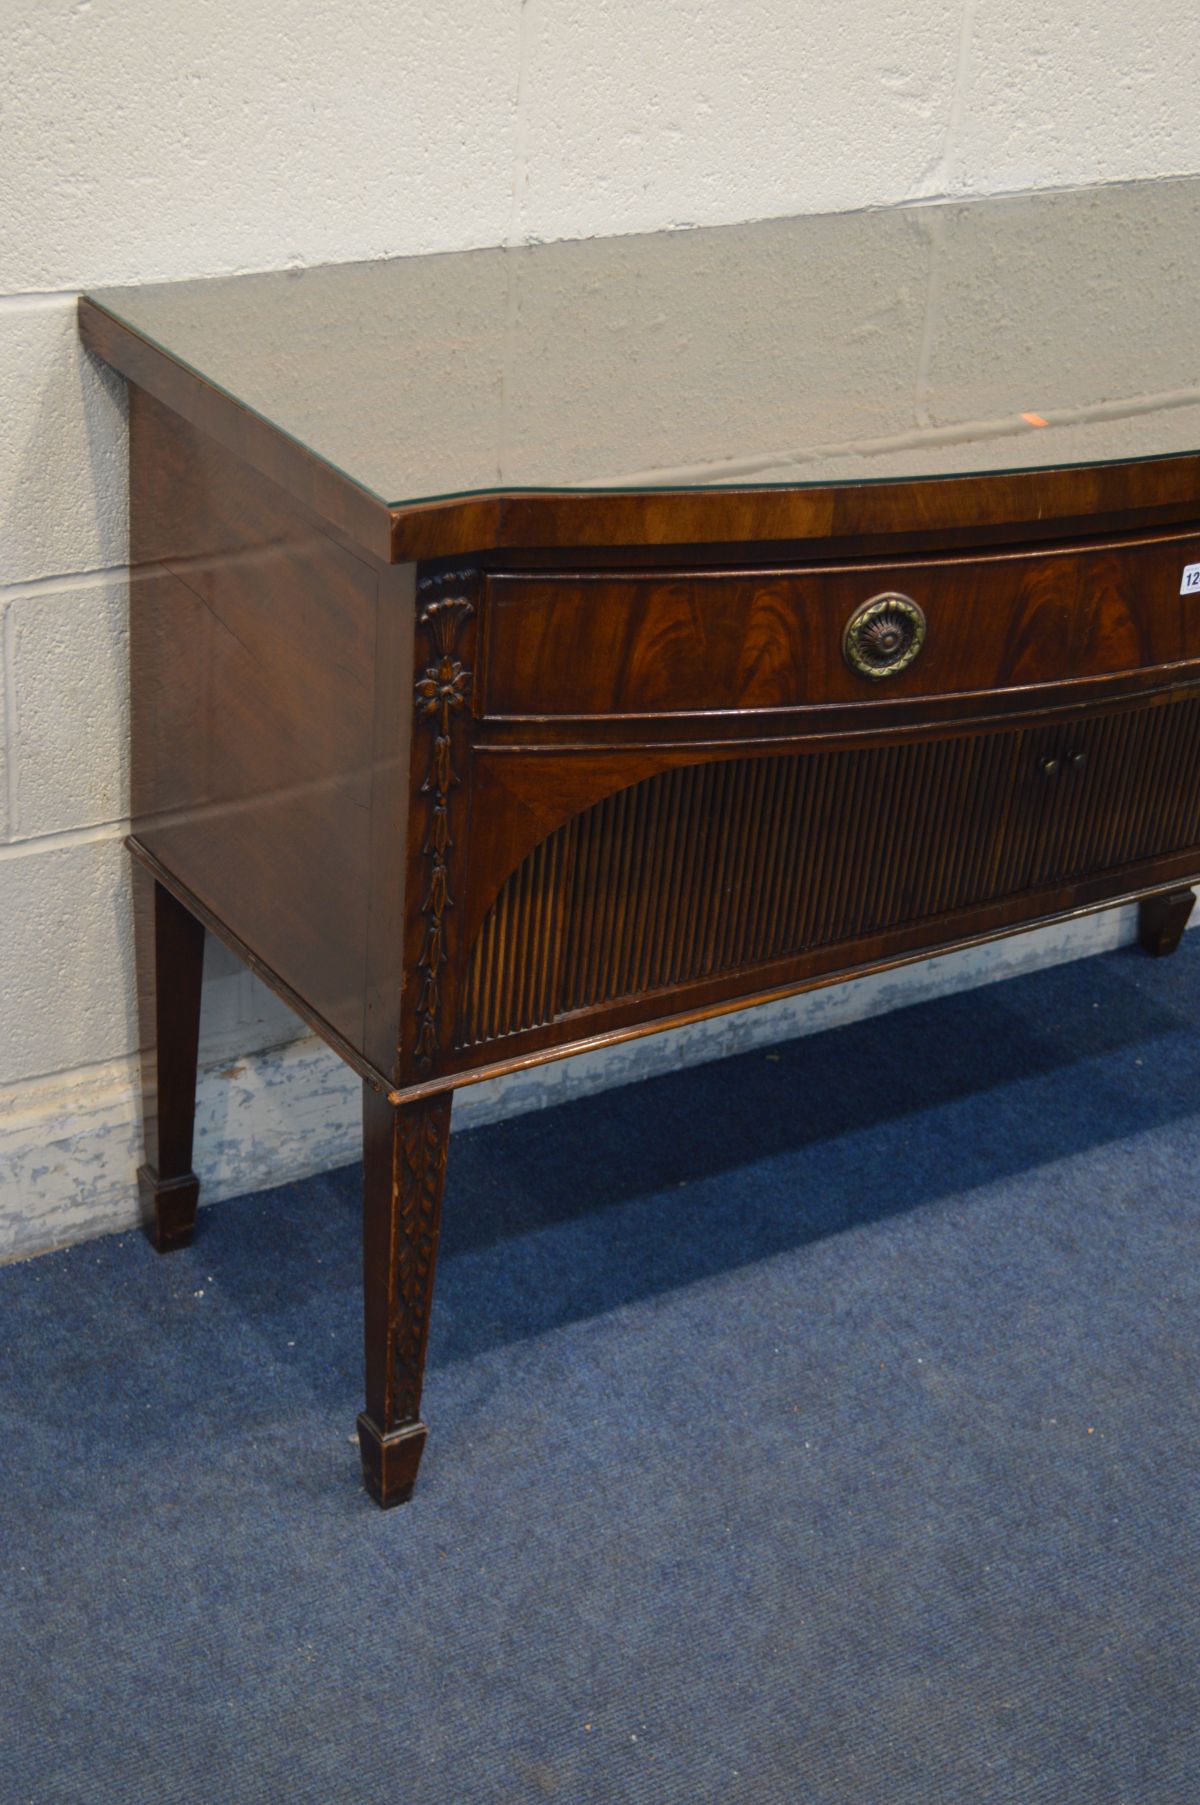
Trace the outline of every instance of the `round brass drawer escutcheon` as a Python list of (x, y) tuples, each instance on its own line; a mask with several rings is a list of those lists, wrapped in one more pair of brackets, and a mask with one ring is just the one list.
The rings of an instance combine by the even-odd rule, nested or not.
[(922, 609), (910, 598), (898, 593), (884, 593), (868, 601), (858, 608), (847, 623), (843, 638), (843, 654), (850, 667), (862, 675), (874, 679), (894, 676), (912, 664), (922, 649), (926, 631), (926, 620)]

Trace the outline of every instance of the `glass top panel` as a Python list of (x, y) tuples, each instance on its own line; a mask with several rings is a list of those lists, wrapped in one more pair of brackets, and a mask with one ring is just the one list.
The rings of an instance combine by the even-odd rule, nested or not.
[(98, 292), (95, 301), (393, 507), (451, 495), (530, 489), (806, 485), (1011, 470), (1183, 453), (1200, 449), (1200, 177), (420, 257)]

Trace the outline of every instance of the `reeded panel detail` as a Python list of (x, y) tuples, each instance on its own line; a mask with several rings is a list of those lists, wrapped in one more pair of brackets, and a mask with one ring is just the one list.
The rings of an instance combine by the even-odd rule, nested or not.
[(1060, 727), (1011, 730), (872, 748), (727, 760), (671, 770), (610, 796), (541, 842), (505, 883), (470, 956), (459, 1040), (462, 1047), (496, 1039), (595, 1005), (778, 960), (1200, 844), (1200, 699), (1191, 698)]

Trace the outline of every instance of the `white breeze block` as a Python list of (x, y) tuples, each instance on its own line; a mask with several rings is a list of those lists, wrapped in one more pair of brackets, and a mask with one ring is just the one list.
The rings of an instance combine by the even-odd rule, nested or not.
[[(558, 245), (551, 256), (556, 280), (536, 283), (524, 275), (529, 259), (516, 253), (510, 280), (522, 327), (506, 373), (505, 396), (522, 425), (507, 454), (515, 481), (538, 481), (538, 446), (554, 442), (560, 476), (627, 475), (630, 436), (637, 436), (647, 467), (669, 471), (684, 455), (696, 461), (727, 458), (731, 397), (762, 388), (762, 346), (729, 325), (750, 313), (770, 322), (771, 391), (758, 406), (755, 442), (743, 450), (776, 457), (835, 442), (912, 432), (930, 271), (929, 219), (938, 209), (823, 217), (810, 221), (810, 258), (801, 272), (784, 252), (789, 227), (767, 222), (758, 227), (753, 260), (713, 232), (666, 233), (652, 273), (640, 270), (635, 255), (601, 238)], [(690, 377), (696, 343), (712, 344), (702, 385)], [(863, 283), (864, 243), (878, 262), (878, 279)], [(637, 382), (631, 386), (626, 328), (638, 345)], [(614, 330), (614, 290), (620, 288), (620, 329)]]
[(9, 830), (12, 837), (26, 838), (122, 820), (128, 813), (128, 590), (124, 577), (68, 589), (33, 593), (10, 600), (5, 608), (14, 717), (9, 726), (14, 808)]
[(960, 33), (961, 0), (875, 0), (868, 6), (813, 0), (747, 0), (721, 5), (682, 0), (647, 7), (643, 0), (593, 0), (592, 5), (531, 5), (521, 103), (522, 156), (517, 169), (515, 236), (550, 238), (848, 209), (893, 202), (923, 191), (927, 172), (941, 163), (951, 112)]
[(1152, 6), (1106, 0), (1085, 6), (1063, 5), (1061, 0), (1024, 0), (1023, 5), (974, 5), (959, 108), (961, 123), (951, 158), (949, 187), (955, 191), (999, 191), (1130, 179), (1193, 171), (1200, 167), (1200, 112), (1195, 101), (1200, 72), (1200, 31), (1195, 0), (1155, 0)]
[(402, 0), (354, 0), (354, 4), (315, 6), (308, 0), (279, 0), (248, 6), (236, 0), (192, 0), (186, 5), (124, 0), (118, 5), (47, 5), (44, 0), (12, 0), (4, 9), (5, 102), (0, 160), (0, 293), (146, 281), (499, 242), (509, 218), (521, 0), (458, 0), (451, 6)]
[[(1197, 289), (1200, 285), (1200, 194), (1191, 194), (1185, 220), (1176, 193), (1170, 217), (1177, 222), (1170, 283), (1148, 274), (1144, 239), (1153, 235), (1147, 209), (1154, 201), (1154, 189), (1138, 210), (1136, 230), (1113, 232), (1110, 208), (1080, 205), (1078, 195), (1042, 195), (1037, 201), (990, 209), (982, 222), (972, 202), (923, 209), (936, 234), (933, 300), (926, 328), (927, 360), (924, 405), (931, 424), (1004, 418), (1028, 411), (1043, 414), (1140, 398), (1177, 389), (1181, 346), (1194, 343)], [(1082, 272), (1069, 290), (1058, 280), (1055, 250), (1066, 217)], [(1115, 429), (1109, 456), (1137, 455), (1137, 421)], [(1113, 307), (1114, 294), (1139, 294), (1139, 332), (1128, 332), (1124, 310)], [(1161, 450), (1161, 426), (1150, 420), (1148, 451)]]
[(119, 565), (127, 558), (126, 400), (124, 383), (84, 352), (78, 340), (74, 301), (60, 298), (0, 306), (0, 393), (4, 398), (4, 428), (0, 438), (0, 585)]
[(132, 935), (127, 853), (118, 834), (61, 847), (9, 849), (0, 859), (0, 920), (4, 927), (0, 965), (0, 1084), (116, 1058), (137, 1045), (136, 1017), (132, 997)]

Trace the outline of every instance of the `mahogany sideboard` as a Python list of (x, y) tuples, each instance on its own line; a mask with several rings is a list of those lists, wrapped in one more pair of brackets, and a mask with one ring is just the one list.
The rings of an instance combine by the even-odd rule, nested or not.
[(421, 1393), (452, 1097), (461, 1084), (1079, 913), (1140, 898), (1143, 942), (1156, 953), (1177, 944), (1200, 872), (1200, 392), (1195, 315), (1199, 183), (1180, 181), (864, 215), (437, 256), (102, 293), (79, 304), (84, 343), (129, 380), (133, 854), (147, 884), (137, 950), (151, 1061), (142, 1190), (156, 1245), (168, 1250), (192, 1236), (199, 1188), (191, 1155), (204, 935), (232, 946), (363, 1079), (366, 1404), (358, 1424), (367, 1486), (383, 1505), (409, 1497), (426, 1438)]

